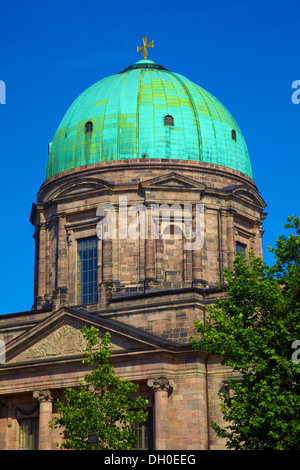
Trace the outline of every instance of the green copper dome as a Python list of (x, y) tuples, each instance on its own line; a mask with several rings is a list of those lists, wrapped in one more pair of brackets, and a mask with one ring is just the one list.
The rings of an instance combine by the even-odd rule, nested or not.
[(72, 104), (62, 120), (50, 145), (46, 173), (46, 179), (67, 170), (85, 165), (103, 161), (146, 158), (160, 158), (189, 160), (212, 163), (239, 171), (252, 178), (251, 164), (245, 142), (237, 123), (223, 105), (209, 93), (183, 76), (169, 71), (149, 60), (143, 59), (120, 73), (103, 79), (84, 91)]

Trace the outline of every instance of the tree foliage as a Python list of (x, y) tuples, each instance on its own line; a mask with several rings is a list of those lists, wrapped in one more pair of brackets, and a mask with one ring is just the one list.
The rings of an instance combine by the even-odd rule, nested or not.
[(115, 450), (129, 450), (134, 448), (136, 441), (133, 424), (145, 421), (147, 417), (146, 405), (147, 401), (138, 396), (134, 401), (131, 397), (138, 391), (138, 386), (128, 380), (124, 380), (116, 376), (113, 368), (109, 362), (112, 351), (110, 347), (110, 336), (107, 332), (103, 337), (99, 338), (99, 331), (95, 328), (88, 329), (84, 327), (82, 331), (84, 337), (87, 341), (86, 358), (83, 363), (92, 368), (92, 372), (84, 375), (84, 382), (79, 382), (77, 388), (66, 388), (65, 393), (65, 403), (58, 401), (57, 406), (59, 416), (54, 418), (51, 424), (52, 428), (62, 428), (61, 435), (63, 439), (62, 447), (68, 449), (84, 450), (89, 449), (88, 439), (94, 433), (99, 439), (99, 448)]
[(270, 249), (274, 254), (276, 261), (273, 267), (268, 267), (260, 258), (256, 258), (250, 253), (249, 260), (237, 254), (233, 270), (226, 268), (224, 273), (228, 286), (225, 296), (219, 298), (214, 306), (206, 308), (209, 314), (205, 324), (199, 321), (195, 323), (196, 329), (201, 333), (199, 342), (192, 337), (190, 341), (194, 347), (222, 357), (222, 364), (231, 368), (235, 377), (228, 381), (229, 393), (220, 393), (221, 407), (225, 425), (212, 422), (211, 425), (219, 437), (226, 438), (226, 447), (237, 450), (255, 450), (261, 443), (265, 449), (280, 450), (300, 450), (300, 368), (299, 361), (293, 361), (293, 344), (300, 339), (300, 223), (298, 218), (293, 216), (288, 218), (285, 228), (293, 230), (288, 236), (283, 235), (278, 239), (276, 248)]

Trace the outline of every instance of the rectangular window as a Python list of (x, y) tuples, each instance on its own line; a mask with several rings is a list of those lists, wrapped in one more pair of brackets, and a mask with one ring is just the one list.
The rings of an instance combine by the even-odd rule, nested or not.
[(92, 237), (78, 240), (78, 304), (87, 304), (96, 303), (98, 299), (97, 290), (97, 237)]
[(149, 450), (153, 449), (153, 425), (152, 410), (148, 410), (148, 414), (147, 421), (142, 423), (136, 423), (135, 426), (135, 434), (137, 438), (137, 442), (135, 448), (135, 449), (140, 450)]
[(39, 424), (39, 417), (35, 418), (27, 418), (19, 420), (19, 450), (38, 450), (38, 446)]
[(246, 254), (246, 245), (239, 242), (236, 242), (236, 255), (241, 253), (244, 258)]

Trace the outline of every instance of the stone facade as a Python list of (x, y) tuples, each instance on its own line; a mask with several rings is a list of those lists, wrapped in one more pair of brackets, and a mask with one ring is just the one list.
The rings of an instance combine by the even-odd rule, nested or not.
[[(177, 160), (143, 159), (99, 163), (66, 171), (46, 181), (41, 187), (31, 213), (31, 221), (35, 228), (35, 262), (34, 299), (32, 311), (0, 316), (0, 339), (6, 344), (6, 364), (0, 368), (0, 449), (19, 449), (20, 421), (26, 417), (39, 418), (39, 449), (55, 449), (60, 439), (58, 432), (50, 429), (47, 423), (56, 412), (54, 400), (61, 397), (66, 386), (75, 386), (86, 371), (81, 364), (84, 346), (80, 328), (84, 325), (97, 327), (102, 332), (110, 331), (113, 348), (112, 363), (118, 375), (139, 383), (141, 395), (148, 398), (153, 415), (153, 448), (178, 450), (221, 449), (225, 446), (208, 426), (211, 419), (221, 420), (218, 395), (231, 372), (220, 366), (220, 359), (192, 349), (187, 341), (192, 336), (197, 337), (193, 321), (206, 318), (206, 305), (214, 303), (220, 292), (216, 287), (219, 281), (226, 291), (222, 274), (225, 265), (231, 267), (235, 256), (237, 242), (257, 256), (262, 256), (262, 226), (265, 204), (252, 180), (242, 173), (212, 164)], [(79, 301), (78, 268), (78, 240), (97, 235), (97, 302), (84, 305)], [(127, 210), (135, 204), (143, 206), (148, 226), (146, 237), (123, 238), (118, 229), (124, 227), (125, 221), (119, 205), (120, 199), (126, 197)], [(103, 203), (115, 210), (117, 233), (113, 239), (99, 237), (99, 217), (96, 209)], [(201, 207), (203, 243), (199, 249), (186, 250), (186, 233), (196, 233), (197, 223), (196, 207)], [(170, 218), (151, 212), (154, 204), (175, 206)], [(179, 214), (184, 204), (191, 209), (185, 224)], [(166, 230), (170, 230), (170, 237), (164, 237)], [(151, 237), (151, 227), (157, 238)], [(135, 218), (129, 215), (128, 224)]]

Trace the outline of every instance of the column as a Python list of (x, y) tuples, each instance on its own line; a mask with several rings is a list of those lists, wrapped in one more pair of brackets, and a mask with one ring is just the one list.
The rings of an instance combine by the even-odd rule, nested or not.
[(233, 267), (233, 263), (236, 256), (235, 238), (234, 231), (234, 217), (235, 211), (230, 209), (227, 213), (227, 243), (228, 249), (227, 254), (228, 252), (227, 263), (228, 266), (231, 270)]
[(110, 281), (111, 282), (113, 278), (113, 254), (112, 252), (113, 248), (113, 244), (111, 239), (103, 239), (102, 242), (102, 282), (106, 281)]
[(67, 255), (68, 261), (68, 301), (69, 305), (76, 305), (78, 302), (77, 291), (78, 277), (77, 254), (77, 245), (76, 240), (73, 229), (66, 226), (66, 233), (67, 243), (68, 257)]
[(157, 229), (155, 225), (154, 233), (152, 233), (152, 225), (151, 204), (147, 209), (147, 213), (148, 221), (147, 226), (148, 230), (144, 241), (145, 245), (145, 288), (152, 288), (156, 281), (156, 254), (155, 250), (156, 246), (156, 242), (155, 238)]
[(253, 251), (255, 256), (258, 257), (263, 257), (262, 244), (262, 236), (264, 232), (263, 232), (262, 228), (262, 224), (260, 221), (256, 221), (256, 222), (253, 226), (254, 239), (253, 246)]
[(199, 246), (195, 245), (195, 249), (191, 250), (192, 260), (192, 281), (194, 286), (199, 287), (206, 287), (207, 283), (204, 268), (205, 270), (206, 257), (207, 259), (206, 253), (205, 226), (201, 227), (201, 223), (197, 225), (197, 217), (196, 208), (193, 204), (192, 211), (192, 232), (195, 237), (194, 243), (197, 239), (197, 237), (200, 237), (199, 229), (203, 230), (203, 234), (204, 240), (203, 246)]
[(37, 308), (41, 308), (43, 307), (45, 292), (46, 294), (46, 230), (44, 218), (45, 217), (41, 216), (42, 221), (39, 223), (37, 233), (38, 240), (37, 241), (38, 246), (37, 261), (38, 270), (37, 287), (37, 296), (36, 300)]
[(221, 209), (220, 211), (221, 231), (221, 244), (222, 264), (222, 271), (228, 264), (228, 259), (227, 261), (228, 255), (228, 250), (227, 248), (228, 244), (227, 239), (227, 213), (226, 211)]
[(187, 243), (192, 242), (191, 236), (193, 215), (192, 211), (189, 219), (188, 213), (184, 211), (184, 216), (182, 226), (181, 225), (182, 235), (183, 265), (183, 281), (191, 286), (193, 279), (193, 249), (187, 249)]
[(67, 288), (67, 234), (65, 226), (66, 224), (66, 220), (65, 216), (61, 214), (58, 217), (58, 251), (57, 255), (58, 263), (58, 267), (57, 284), (58, 288)]
[(58, 214), (58, 227), (57, 250), (57, 287), (56, 292), (58, 300), (56, 307), (56, 309), (67, 303), (67, 289), (68, 283), (67, 254), (68, 250), (67, 246), (67, 235), (65, 225), (66, 227), (66, 219), (64, 214)]
[(39, 450), (52, 450), (52, 429), (50, 428), (49, 423), (52, 419), (52, 398), (50, 390), (39, 390), (33, 392), (33, 397), (39, 401)]
[(156, 277), (157, 283), (163, 285), (165, 280), (164, 264), (163, 260), (164, 250), (164, 240), (163, 240), (160, 232), (161, 228), (161, 223), (159, 217), (157, 217), (152, 219), (153, 227), (153, 232), (155, 239), (155, 255)]
[(169, 450), (169, 434), (168, 399), (168, 393), (173, 387), (173, 381), (164, 376), (153, 378), (149, 378), (147, 382), (148, 386), (154, 390), (154, 430), (155, 450)]

